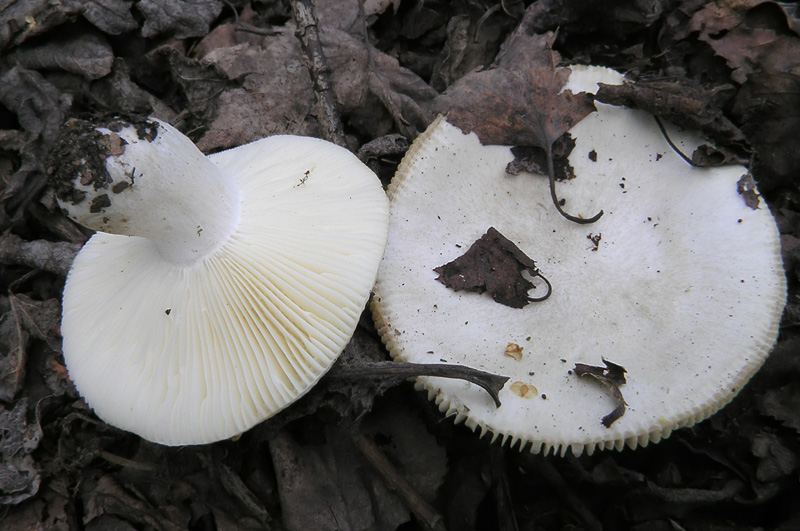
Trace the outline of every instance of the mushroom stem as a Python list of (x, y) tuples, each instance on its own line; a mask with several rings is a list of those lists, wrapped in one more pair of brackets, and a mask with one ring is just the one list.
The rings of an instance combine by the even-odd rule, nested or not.
[[(168, 124), (154, 118), (125, 120), (117, 118), (103, 124), (74, 120), (61, 132), (54, 155), (70, 162), (59, 166), (56, 175), (59, 204), (73, 220), (91, 229), (114, 234), (143, 237), (152, 241), (166, 261), (179, 266), (190, 266), (219, 248), (231, 235), (239, 221), (241, 193), (235, 181), (229, 178), (184, 135)], [(87, 154), (78, 160), (68, 157), (69, 152)]]

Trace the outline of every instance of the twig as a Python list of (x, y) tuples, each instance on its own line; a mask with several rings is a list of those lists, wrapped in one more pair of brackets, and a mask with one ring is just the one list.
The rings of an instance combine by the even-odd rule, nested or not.
[(492, 469), (493, 483), (497, 515), (497, 526), (500, 531), (519, 531), (519, 528), (514, 511), (511, 495), (511, 490), (507, 476), (504, 449), (497, 446), (490, 446), (489, 451), (490, 461)]
[(52, 242), (44, 240), (25, 241), (15, 235), (9, 233), (0, 237), (0, 263), (9, 264), (23, 265), (63, 276), (67, 274), (75, 256), (81, 248), (80, 244), (64, 242)]
[(269, 529), (275, 527), (275, 522), (272, 516), (258, 499), (254, 493), (250, 490), (238, 474), (237, 474), (229, 467), (223, 463), (215, 461), (215, 471), (224, 489), (230, 494), (239, 500), (254, 517), (258, 519), (265, 529)]
[(584, 528), (590, 531), (599, 531), (603, 529), (603, 525), (584, 502), (582, 498), (577, 495), (558, 470), (548, 459), (540, 455), (528, 454), (529, 455), (522, 454), (523, 460), (532, 470), (536, 474), (549, 484), (557, 496), (564, 501), (583, 522)]
[(510, 377), (496, 375), (468, 367), (458, 365), (440, 364), (421, 364), (402, 362), (383, 361), (381, 362), (361, 362), (334, 366), (327, 375), (331, 378), (342, 379), (367, 379), (371, 380), (382, 379), (397, 383), (411, 377), (426, 376), (461, 379), (474, 383), (487, 391), (494, 401), (496, 406), (500, 408), (499, 392)]
[(400, 473), (373, 441), (361, 434), (352, 434), (351, 438), (354, 444), (372, 467), (386, 482), (389, 487), (402, 498), (407, 507), (428, 530), (435, 531), (445, 531), (443, 520), (442, 516), (429, 505)]
[(336, 108), (336, 102), (331, 79), (331, 72), (324, 55), (316, 19), (311, 0), (292, 0), (291, 3), (294, 19), (297, 25), (296, 35), (299, 39), (307, 61), (307, 65), (313, 84), (317, 100), (317, 116), (325, 139), (343, 147), (348, 147), (341, 120)]
[(669, 136), (661, 120), (658, 116), (653, 115), (653, 117), (662, 134), (662, 135), (672, 150), (691, 166), (695, 166), (692, 160), (679, 149), (673, 142)]

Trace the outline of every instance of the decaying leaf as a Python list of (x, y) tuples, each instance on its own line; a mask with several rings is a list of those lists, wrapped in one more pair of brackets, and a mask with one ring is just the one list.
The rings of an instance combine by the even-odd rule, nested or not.
[(536, 387), (530, 384), (526, 384), (520, 381), (514, 381), (510, 386), (510, 390), (516, 395), (522, 398), (533, 398), (538, 395), (538, 391)]
[(83, 17), (99, 29), (108, 34), (117, 35), (137, 29), (138, 25), (131, 12), (131, 8), (133, 4), (133, 0), (92, 0), (85, 3)]
[(4, 1), (0, 5), (0, 50), (11, 44), (20, 44), (36, 36), (41, 35), (66, 22), (81, 12), (84, 8), (84, 0), (63, 0), (56, 2), (46, 0)]
[(742, 197), (746, 205), (750, 208), (754, 210), (759, 208), (760, 196), (757, 190), (755, 181), (749, 172), (741, 177), (737, 183), (737, 191)]
[(551, 49), (556, 34), (530, 35), (517, 31), (506, 41), (493, 68), (464, 75), (434, 102), (434, 108), (465, 133), (475, 132), (484, 144), (538, 147), (545, 151), (545, 158), (554, 206), (566, 218), (577, 223), (591, 223), (602, 217), (602, 211), (591, 218), (573, 216), (564, 212), (555, 192), (555, 172), (553, 158), (553, 144), (579, 121), (595, 109), (592, 95), (583, 92), (578, 94), (562, 90), (570, 75), (570, 69), (558, 66), (561, 57)]
[(610, 390), (616, 406), (612, 412), (602, 418), (602, 424), (608, 428), (617, 420), (624, 415), (625, 411), (626, 403), (620, 390), (620, 386), (626, 383), (625, 375), (626, 371), (623, 367), (603, 359), (605, 367), (593, 366), (576, 362), (574, 370), (575, 374), (580, 377), (587, 376), (592, 378), (599, 382)]
[(16, 66), (0, 75), (0, 104), (16, 115), (20, 125), (26, 135), (25, 148), (20, 155), (21, 164), (4, 186), (0, 195), (0, 230), (5, 230), (14, 222), (19, 220), (28, 204), (41, 193), (47, 179), (42, 166), (45, 155), (56, 135), (64, 117), (71, 104), (71, 99), (63, 97), (60, 91), (39, 73)]
[[(515, 157), (507, 166), (505, 170), (509, 175), (518, 175), (522, 172), (544, 175), (548, 173), (547, 153), (544, 149), (533, 146), (517, 146), (510, 149)], [(569, 162), (569, 156), (576, 145), (575, 140), (570, 133), (564, 133), (553, 145), (552, 149), (554, 173), (555, 180), (560, 181), (575, 179), (574, 169)]]
[(19, 503), (35, 495), (38, 490), (41, 479), (40, 474), (30, 454), (36, 449), (42, 436), (42, 432), (38, 422), (34, 424), (28, 423), (28, 400), (24, 398), (17, 401), (9, 411), (0, 405), (0, 462), (2, 466), (0, 470), (0, 505)]
[[(25, 355), (28, 338), (27, 333), (17, 318), (16, 313), (13, 309), (8, 309), (0, 318), (0, 401), (8, 402), (12, 400), (19, 390), (24, 380), (26, 359)], [(3, 300), (3, 306), (9, 306), (8, 300)]]
[[(208, 94), (197, 100), (207, 118), (208, 130), (197, 143), (199, 148), (206, 151), (225, 149), (277, 134), (291, 134), (315, 136), (318, 132), (317, 122), (314, 116), (314, 93), (308, 72), (303, 62), (301, 47), (293, 34), (288, 32), (254, 40), (255, 44), (246, 36), (227, 42), (216, 40), (217, 47), (212, 49), (206, 42), (201, 64), (213, 67), (227, 78), (231, 85), (226, 87), (226, 80), (210, 82)], [(205, 73), (206, 78), (214, 78)]]
[(519, 146), (536, 146), (549, 151), (554, 141), (594, 110), (593, 98), (587, 93), (574, 94), (561, 91), (570, 74), (569, 68), (557, 67), (561, 57), (551, 49), (555, 33), (531, 36), (516, 34), (507, 41), (493, 68), (463, 76), (435, 101), (435, 109), (466, 133), (475, 132), (483, 144)]
[(800, 386), (797, 382), (793, 382), (782, 387), (768, 390), (758, 398), (757, 403), (760, 411), (764, 414), (776, 419), (788, 428), (792, 428), (798, 433), (800, 433)]
[(14, 63), (30, 69), (47, 70), (61, 70), (80, 75), (91, 80), (98, 79), (108, 74), (114, 61), (114, 55), (110, 45), (103, 37), (89, 33), (61, 41), (50, 41), (44, 44), (23, 48), (19, 48), (9, 55), (9, 59)]
[(506, 347), (504, 355), (512, 358), (517, 361), (521, 361), (523, 354), (523, 347), (520, 347), (518, 344), (509, 342)]
[[(389, 129), (381, 129), (378, 125), (391, 126), (392, 122), (402, 134), (409, 138), (424, 130), (431, 121), (429, 105), (437, 95), (436, 91), (416, 74), (400, 65), (399, 60), (382, 52), (361, 38), (339, 30), (322, 28), (320, 34), (325, 56), (332, 71), (332, 78), (337, 101), (344, 115), (361, 128), (369, 131), (372, 136), (380, 136), (388, 133)], [(388, 112), (391, 122), (382, 118)]]
[(224, 4), (216, 0), (142, 0), (137, 3), (137, 9), (141, 12), (145, 19), (141, 30), (144, 37), (153, 37), (165, 33), (172, 33), (176, 37), (181, 38), (202, 36), (208, 33), (209, 26), (220, 13)]
[[(689, 22), (689, 29), (697, 33), (700, 40), (706, 42), (719, 57), (723, 58), (732, 70), (731, 79), (741, 85), (731, 109), (732, 116), (741, 123), (741, 128), (756, 151), (755, 164), (765, 167), (764, 175), (793, 180), (800, 163), (800, 150), (795, 149), (800, 135), (800, 65), (800, 38), (786, 29), (792, 25), (792, 19), (774, 3), (761, 0), (747, 0), (742, 2), (714, 2), (706, 5), (694, 14)], [(762, 178), (762, 191), (765, 184)]]
[[(456, 291), (466, 291), (479, 293), (488, 292), (496, 302), (514, 308), (522, 308), (530, 302), (544, 301), (551, 293), (550, 284), (535, 265), (535, 261), (531, 259), (513, 243), (491, 226), (462, 256), (433, 270), (440, 275), (436, 279), (446, 286)], [(528, 297), (528, 291), (534, 288), (534, 284), (522, 275), (523, 270), (533, 277), (541, 278), (546, 284), (547, 290), (543, 296), (534, 298)]]

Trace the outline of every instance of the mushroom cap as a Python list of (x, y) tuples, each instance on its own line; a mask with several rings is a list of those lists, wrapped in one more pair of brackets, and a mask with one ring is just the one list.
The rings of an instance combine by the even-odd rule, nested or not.
[[(401, 361), (457, 363), (512, 377), (500, 394), (502, 405), (497, 409), (488, 395), (470, 383), (423, 376), (416, 381), (446, 414), (474, 429), (533, 452), (559, 453), (642, 447), (709, 416), (730, 401), (761, 365), (774, 344), (786, 295), (778, 232), (767, 204), (756, 194), (757, 208), (748, 207), (736, 184), (748, 171), (742, 166), (699, 168), (688, 165), (670, 148), (650, 115), (643, 112), (598, 104), (598, 111), (586, 117), (570, 131), (577, 144), (568, 158), (577, 178), (556, 184), (569, 212), (590, 215), (603, 208), (605, 215), (593, 225), (579, 225), (561, 217), (551, 203), (547, 178), (530, 174), (506, 175), (504, 169), (514, 157), (508, 147), (481, 145), (476, 134), (464, 134), (441, 117), (411, 146), (388, 191), (391, 205), (389, 239), (376, 284), (372, 307), (377, 327), (393, 358)], [(492, 225), (530, 257), (553, 286), (550, 299), (517, 309), (498, 304), (486, 293), (455, 292), (436, 280), (434, 269), (460, 256)], [(576, 363), (600, 366), (604, 358), (627, 369), (627, 383), (620, 387), (629, 409), (608, 428), (600, 420), (615, 407), (609, 391), (595, 381), (570, 374)], [(574, 66), (567, 90), (595, 92), (597, 82), (621, 83), (621, 75), (605, 69)], [(687, 153), (703, 140), (666, 123), (671, 139)], [(504, 354), (511, 343), (515, 356)]]
[(377, 177), (347, 150), (318, 139), (278, 135), (208, 157), (242, 189), (239, 222), (230, 237), (213, 253), (187, 268), (164, 261), (153, 241), (141, 237), (96, 233), (77, 256), (65, 286), (62, 328), (64, 354), (70, 376), (90, 406), (108, 423), (166, 445), (207, 443), (237, 435), (281, 410), (308, 391), (329, 369), (351, 337), (373, 285), (387, 236), (388, 201)]

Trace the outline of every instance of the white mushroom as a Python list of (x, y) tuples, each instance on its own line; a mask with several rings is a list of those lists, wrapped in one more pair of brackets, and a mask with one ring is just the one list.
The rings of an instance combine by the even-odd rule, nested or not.
[(98, 231), (76, 257), (64, 290), (62, 331), (64, 356), (71, 380), (95, 412), (108, 423), (158, 442), (171, 445), (207, 443), (237, 435), (286, 407), (310, 389), (331, 366), (349, 340), (370, 293), (387, 238), (388, 203), (378, 178), (347, 150), (314, 138), (276, 136), (206, 157), (185, 136), (166, 123), (153, 119), (128, 121), (119, 119), (103, 127), (75, 120), (65, 129), (54, 157), (61, 157), (57, 187), (63, 208), (78, 222)]
[[(389, 240), (375, 289), (373, 312), (382, 337), (394, 359), (421, 363), (442, 360), (512, 377), (497, 407), (480, 389), (463, 382), (424, 377), (417, 380), (443, 412), (472, 428), (536, 452), (591, 453), (596, 449), (633, 447), (659, 441), (673, 430), (703, 420), (730, 401), (761, 365), (775, 342), (786, 293), (777, 228), (766, 203), (756, 195), (757, 208), (750, 208), (736, 186), (748, 170), (740, 166), (701, 169), (687, 165), (668, 145), (650, 114), (598, 104), (598, 109), (570, 130), (577, 143), (569, 158), (577, 178), (558, 184), (571, 212), (606, 212), (594, 225), (579, 225), (562, 218), (551, 205), (546, 178), (527, 174), (511, 177), (504, 170), (513, 157), (508, 146), (482, 146), (475, 134), (466, 135), (441, 118), (413, 143), (388, 191), (391, 203)], [(549, 299), (517, 309), (495, 303), (488, 294), (457, 292), (436, 281), (434, 269), (460, 256), (492, 226), (528, 255), (553, 287)], [(577, 363), (599, 366), (604, 358), (627, 369), (627, 382), (621, 389), (629, 407), (624, 416), (606, 428), (601, 421), (616, 405), (606, 388), (570, 373)], [(596, 91), (596, 82), (621, 83), (621, 75), (601, 68), (575, 68), (566, 89)], [(689, 152), (702, 140), (670, 126), (671, 139)]]

